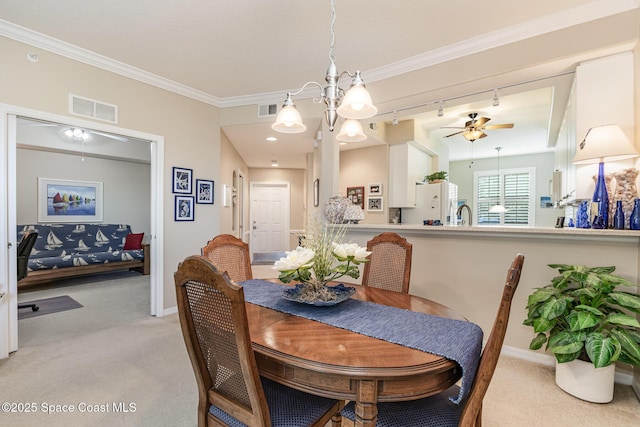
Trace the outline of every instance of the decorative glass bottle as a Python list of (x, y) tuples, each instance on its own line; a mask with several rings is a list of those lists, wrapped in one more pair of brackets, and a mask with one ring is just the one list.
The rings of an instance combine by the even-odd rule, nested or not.
[(625, 217), (622, 200), (618, 200), (616, 203), (616, 208), (613, 220), (613, 227), (614, 229), (623, 230), (625, 227)]
[(640, 199), (635, 198), (634, 202), (634, 206), (630, 217), (629, 223), (630, 221), (629, 227), (630, 229), (635, 230), (640, 230)]
[(596, 183), (595, 190), (593, 195), (592, 202), (597, 203), (594, 214), (595, 214), (592, 221), (592, 227), (595, 229), (604, 229), (608, 227), (608, 220), (609, 202), (607, 188), (604, 173), (604, 163), (600, 161), (598, 176)]

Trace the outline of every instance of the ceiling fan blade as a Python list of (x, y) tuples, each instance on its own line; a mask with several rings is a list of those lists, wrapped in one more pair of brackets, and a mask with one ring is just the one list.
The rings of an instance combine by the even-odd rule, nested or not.
[(475, 125), (476, 127), (480, 127), (482, 126), (490, 120), (492, 119), (486, 117), (482, 117), (477, 120), (476, 119)]
[(513, 128), (515, 124), (511, 123), (509, 124), (501, 124), (489, 125), (484, 128), (487, 129), (498, 129), (509, 128)]
[(464, 132), (465, 131), (460, 131), (446, 136), (444, 137), (446, 138), (460, 134)]
[(99, 135), (116, 140), (122, 142), (129, 142), (128, 138), (122, 136), (111, 134), (105, 133), (98, 131), (91, 130), (88, 132)]

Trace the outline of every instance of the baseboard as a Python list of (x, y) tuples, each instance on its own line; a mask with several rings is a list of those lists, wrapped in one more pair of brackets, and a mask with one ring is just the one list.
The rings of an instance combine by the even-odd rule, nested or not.
[[(555, 366), (555, 360), (553, 356), (548, 354), (538, 353), (531, 351), (509, 346), (503, 346), (501, 353), (502, 354), (519, 359), (548, 366)], [(624, 385), (633, 386), (638, 396), (640, 396), (640, 385), (634, 382), (633, 375), (630, 373), (621, 371), (620, 369), (616, 369), (615, 378), (615, 382)]]
[(163, 317), (171, 315), (176, 314), (178, 313), (178, 309), (177, 306), (174, 306), (163, 310), (159, 317)]

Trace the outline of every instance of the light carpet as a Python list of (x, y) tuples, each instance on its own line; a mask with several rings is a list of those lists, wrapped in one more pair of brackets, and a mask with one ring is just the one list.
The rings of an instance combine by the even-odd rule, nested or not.
[[(196, 426), (197, 393), (195, 379), (184, 344), (177, 315), (158, 318), (149, 316), (149, 279), (137, 273), (113, 273), (97, 277), (71, 280), (52, 288), (41, 288), (20, 295), (20, 300), (44, 298), (60, 295), (69, 295), (86, 307), (81, 310), (72, 310), (19, 321), (20, 350), (0, 362), (0, 402), (11, 402), (36, 409), (31, 413), (0, 412), (0, 425), (21, 426), (45, 425), (52, 426)], [(616, 384), (614, 402), (607, 404), (595, 404), (582, 401), (563, 392), (554, 383), (553, 368), (502, 356), (484, 402), (483, 423), (484, 427), (571, 426), (603, 427), (607, 426), (628, 427), (640, 425), (640, 405), (631, 387)], [(74, 405), (74, 412), (62, 412), (65, 407), (49, 405)], [(255, 277), (264, 277), (254, 268)], [(264, 269), (265, 273), (273, 275), (272, 269)]]

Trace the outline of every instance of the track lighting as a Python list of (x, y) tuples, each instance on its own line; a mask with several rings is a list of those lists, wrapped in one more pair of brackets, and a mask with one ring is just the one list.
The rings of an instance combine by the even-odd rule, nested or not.
[(500, 102), (497, 91), (497, 89), (494, 90), (494, 95), (492, 104), (495, 108), (495, 106), (499, 106)]
[(438, 111), (437, 113), (438, 117), (442, 117), (444, 113), (443, 106), (443, 101), (439, 101), (439, 106)]

